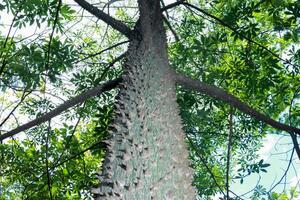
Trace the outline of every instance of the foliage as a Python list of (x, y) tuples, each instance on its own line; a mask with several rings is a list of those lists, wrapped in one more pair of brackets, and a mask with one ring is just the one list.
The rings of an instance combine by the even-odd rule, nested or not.
[[(206, 1), (187, 1), (221, 20), (217, 21), (206, 14), (187, 5), (171, 9), (166, 16), (180, 40), (175, 42), (172, 30), (167, 32), (169, 44), (168, 49), (171, 64), (176, 71), (207, 83), (223, 88), (251, 106), (273, 118), (295, 126), (299, 123), (299, 84), (300, 78), (299, 71), (300, 59), (299, 36), (300, 2), (295, 0), (250, 0), (244, 1), (222, 0)], [(124, 52), (124, 44), (99, 54), (102, 50), (125, 39), (106, 25), (97, 21), (87, 20), (78, 8), (65, 4), (60, 5), (56, 0), (26, 0), (20, 1), (4, 0), (0, 5), (1, 12), (8, 12), (13, 18), (11, 27), (20, 32), (26, 28), (43, 30), (30, 36), (1, 32), (0, 41), (0, 82), (1, 94), (11, 96), (12, 100), (1, 98), (1, 104), (10, 108), (24, 91), (32, 93), (22, 100), (16, 112), (16, 121), (12, 115), (1, 129), (8, 130), (16, 126), (17, 122), (37, 117), (57, 106), (58, 102), (94, 87), (106, 80), (114, 79), (122, 73), (122, 64), (118, 61), (113, 67), (109, 64)], [(102, 144), (113, 116), (114, 90), (92, 99), (43, 125), (29, 130), (18, 138), (11, 139), (0, 145), (0, 199), (51, 199), (80, 199), (91, 198), (90, 188), (98, 184), (97, 176), (105, 151)], [(189, 91), (177, 86), (177, 97), (190, 151), (191, 164), (195, 171), (194, 184), (197, 189), (199, 199), (211, 199), (216, 195), (223, 196), (226, 186), (228, 135), (231, 128), (233, 130), (231, 150), (231, 167), (229, 171), (229, 184), (237, 181), (242, 184), (252, 174), (267, 175), (269, 164), (258, 156), (258, 152), (266, 135), (276, 131), (220, 101), (199, 93)], [(299, 191), (292, 187), (289, 192), (267, 191), (266, 186), (257, 185), (248, 198), (255, 199), (283, 200), (297, 198)], [(136, 10), (134, 1), (114, 3), (112, 14), (132, 27), (137, 19)], [(233, 128), (229, 124), (229, 115), (233, 115)], [(8, 111), (1, 107), (1, 115), (8, 115)], [(1, 123), (6, 117), (0, 117)], [(78, 26), (79, 22), (87, 24)]]

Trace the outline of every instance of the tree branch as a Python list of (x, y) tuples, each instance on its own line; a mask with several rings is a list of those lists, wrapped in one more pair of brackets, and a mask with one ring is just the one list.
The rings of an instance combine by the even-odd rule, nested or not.
[(164, 15), (163, 18), (163, 19), (166, 24), (170, 30), (174, 37), (176, 42), (178, 42), (180, 40), (176, 32), (173, 28), (169, 21), (168, 20)]
[(0, 124), (0, 127), (2, 127), (5, 123), (15, 111), (22, 103), (24, 100), (32, 91), (29, 91), (27, 94), (26, 91), (24, 91), (19, 102), (17, 104), (10, 112)]
[(117, 57), (105, 68), (104, 69), (100, 77), (100, 80), (102, 80), (105, 76), (111, 67), (116, 63), (120, 61), (126, 57), (127, 53), (126, 51), (125, 53), (124, 53)]
[(51, 132), (51, 120), (49, 120), (48, 123), (46, 138), (46, 153), (45, 160), (47, 176), (47, 182), (49, 194), (51, 200), (53, 200), (52, 192), (51, 177), (49, 167), (49, 139)]
[(100, 10), (96, 7), (90, 4), (84, 0), (73, 0), (78, 4), (82, 7), (82, 8), (86, 10), (90, 13), (106, 23), (116, 30), (118, 31), (127, 37), (130, 38), (132, 34), (132, 30), (126, 25), (120, 21), (112, 17)]
[[(51, 173), (54, 173), (54, 170), (60, 166), (81, 155), (97, 146), (101, 147), (99, 148), (104, 148), (106, 147), (102, 140), (98, 142), (83, 150), (73, 155), (72, 155), (64, 160), (56, 164), (49, 168), (49, 171), (51, 171)], [(41, 175), (37, 177), (37, 180), (41, 179), (41, 178), (47, 174), (47, 171), (44, 171)], [(24, 191), (29, 187), (33, 185), (36, 182), (34, 181), (30, 181), (32, 182), (24, 187), (25, 188)], [(33, 192), (33, 194), (38, 191), (42, 189), (45, 185), (44, 185), (37, 190)]]
[(273, 56), (287, 64), (288, 64), (297, 68), (298, 66), (285, 59), (282, 58), (278, 55), (266, 47), (259, 43), (246, 36), (238, 31), (233, 27), (228, 24), (219, 18), (198, 7), (187, 2), (184, 2), (183, 0), (182, 4), (192, 8), (208, 16), (216, 21), (225, 27), (226, 27), (232, 31), (236, 34), (240, 36), (244, 39), (245, 39), (250, 42), (254, 44), (263, 49), (269, 53)]
[(240, 100), (236, 97), (234, 95), (230, 94), (223, 90), (215, 86), (210, 85), (202, 82), (201, 81), (192, 79), (186, 76), (180, 74), (174, 73), (175, 78), (177, 83), (183, 86), (188, 89), (192, 89), (210, 96), (223, 101), (227, 103), (245, 113), (253, 117), (258, 120), (263, 122), (273, 127), (274, 128), (281, 130), (286, 131), (291, 134), (296, 133), (300, 135), (300, 129), (298, 128), (287, 125), (274, 120), (271, 118), (261, 113)]
[(121, 42), (120, 42), (111, 46), (96, 53), (92, 54), (89, 55), (83, 58), (73, 62), (75, 64), (79, 63), (80, 62), (84, 61), (88, 59), (99, 55), (102, 54), (102, 53), (110, 50), (121, 45), (129, 42), (129, 40)]
[[(82, 117), (81, 119), (81, 116), (80, 116), (77, 121), (71, 133), (70, 138), (69, 136), (64, 146), (64, 151), (62, 151), (62, 152), (56, 161), (55, 160), (54, 166), (60, 162), (65, 152), (70, 146), (71, 141), (75, 133), (80, 121), (81, 121)], [(82, 108), (86, 107), (85, 106), (85, 105), (84, 103)]]
[(293, 159), (293, 157), (295, 149), (293, 149), (290, 157), (289, 162), (285, 171), (283, 175), (280, 179), (274, 186), (269, 189), (268, 193), (271, 193), (272, 190), (279, 185), (284, 178), (285, 177), (286, 177), (292, 163)]
[(56, 26), (58, 22), (59, 17), (59, 13), (62, 5), (62, 0), (59, 0), (56, 11), (55, 15), (55, 19), (54, 19), (52, 31), (49, 38), (48, 49), (46, 57), (45, 70), (48, 71), (49, 69), (50, 56), (51, 52), (51, 44), (53, 39), (55, 28), (56, 30)]
[[(1, 51), (0, 56), (1, 59), (3, 55), (3, 54), (5, 51), (6, 46), (9, 39), (10, 34), (12, 30), (13, 26), (15, 22), (18, 17), (18, 15), (23, 5), (24, 4), (21, 4), (14, 16), (14, 17), (10, 25), (6, 38), (3, 45), (3, 51)], [(3, 58), (2, 64), (0, 68), (0, 76), (3, 73), (7, 63), (6, 60), (6, 58)], [(13, 38), (13, 36), (11, 39), (12, 42)]]
[(231, 150), (232, 146), (233, 126), (233, 109), (231, 106), (230, 109), (228, 124), (229, 131), (228, 136), (227, 152), (226, 167), (226, 180), (225, 184), (226, 188), (226, 196), (224, 196), (224, 199), (226, 200), (230, 200), (229, 193), (229, 180), (230, 164)]
[(207, 170), (207, 171), (211, 176), (215, 184), (223, 195), (226, 196), (226, 195), (222, 188), (218, 183), (218, 181), (217, 181), (215, 176), (211, 169), (210, 169), (208, 165), (205, 161), (205, 160), (202, 156), (202, 155), (198, 150), (196, 147), (196, 146), (190, 137), (187, 136), (187, 138), (192, 149), (193, 150), (194, 150), (196, 154)]
[(299, 160), (300, 160), (300, 149), (299, 144), (297, 139), (297, 135), (293, 133), (290, 133), (290, 134), (292, 141), (293, 145)]
[(114, 88), (120, 83), (121, 79), (122, 78), (119, 78), (112, 80), (105, 83), (87, 91), (65, 102), (53, 110), (45, 114), (44, 115), (29, 122), (1, 135), (0, 136), (0, 141), (17, 134), (21, 132), (45, 122), (58, 115), (69, 108), (88, 99), (92, 97), (100, 94), (106, 91), (108, 91)]
[(186, 1), (184, 0), (181, 0), (177, 1), (166, 6), (162, 8), (161, 9), (162, 13), (163, 12), (167, 10), (175, 7), (184, 3)]

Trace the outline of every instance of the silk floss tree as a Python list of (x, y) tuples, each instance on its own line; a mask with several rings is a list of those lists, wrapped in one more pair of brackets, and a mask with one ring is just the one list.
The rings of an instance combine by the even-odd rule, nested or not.
[[(104, 142), (107, 148), (106, 156), (102, 166), (99, 187), (92, 189), (96, 199), (127, 199), (131, 200), (150, 199), (195, 199), (196, 191), (192, 185), (193, 173), (189, 165), (188, 152), (176, 98), (176, 89), (177, 85), (220, 99), (243, 112), (275, 128), (286, 131), (290, 134), (298, 156), (300, 152), (296, 136), (300, 133), (299, 129), (276, 121), (257, 111), (234, 96), (217, 87), (192, 79), (187, 76), (177, 73), (170, 65), (168, 58), (166, 36), (162, 13), (166, 10), (184, 4), (196, 9), (200, 9), (184, 1), (178, 1), (162, 8), (159, 0), (138, 0), (139, 18), (132, 29), (120, 21), (110, 16), (84, 0), (74, 0), (77, 4), (128, 38), (130, 42), (125, 57), (122, 76), (114, 80), (109, 81), (66, 102), (52, 111), (34, 120), (0, 136), (2, 140), (46, 121), (59, 114), (63, 111), (91, 97), (114, 88), (119, 87), (115, 109), (116, 116), (110, 128), (110, 135)], [(229, 29), (232, 28), (224, 22), (218, 21)], [(270, 53), (273, 53), (264, 47), (260, 46)], [(219, 21), (216, 17), (207, 15)], [(252, 40), (243, 35), (247, 39)]]
[[(118, 96), (117, 109), (117, 116), (112, 126), (113, 130), (110, 135), (108, 143), (108, 154), (104, 162), (102, 175), (101, 185), (99, 189), (99, 199), (194, 199), (194, 190), (191, 185), (192, 179), (192, 173), (188, 166), (187, 152), (184, 140), (175, 93), (175, 78), (169, 64), (166, 49), (166, 41), (165, 32), (163, 26), (162, 15), (160, 7), (160, 1), (149, 1), (141, 0), (139, 4), (140, 17), (133, 31), (121, 26), (114, 25), (131, 39), (130, 44), (128, 48), (126, 60), (124, 64), (124, 72), (120, 86), (120, 92)], [(86, 4), (81, 1), (77, 1), (84, 8)], [(94, 13), (96, 11), (91, 8), (90, 12)], [(116, 20), (114, 24), (120, 24)]]

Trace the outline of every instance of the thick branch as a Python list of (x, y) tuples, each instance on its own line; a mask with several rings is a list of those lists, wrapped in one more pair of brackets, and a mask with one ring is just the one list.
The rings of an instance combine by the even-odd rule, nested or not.
[(295, 127), (290, 126), (276, 121), (265, 115), (256, 110), (240, 100), (238, 98), (215, 86), (210, 85), (199, 81), (200, 80), (195, 80), (183, 75), (177, 74), (175, 74), (176, 82), (181, 85), (188, 89), (192, 89), (210, 96), (223, 101), (229, 104), (243, 112), (253, 117), (258, 120), (263, 122), (277, 129), (281, 130), (286, 131), (291, 134), (292, 133), (296, 133), (300, 135), (300, 129)]
[(69, 108), (88, 99), (92, 97), (100, 94), (106, 91), (108, 91), (114, 88), (120, 83), (121, 79), (122, 78), (117, 78), (119, 79), (112, 80), (105, 83), (87, 91), (65, 102), (53, 110), (47, 113), (42, 116), (31, 121), (8, 132), (3, 134), (4, 135), (0, 135), (0, 141), (17, 134), (21, 132), (45, 122), (58, 115)]
[(75, 0), (75, 2), (79, 4), (82, 8), (86, 10), (90, 13), (106, 23), (127, 37), (130, 38), (132, 32), (130, 28), (120, 21), (112, 17), (100, 10), (96, 7), (90, 4), (84, 0)]

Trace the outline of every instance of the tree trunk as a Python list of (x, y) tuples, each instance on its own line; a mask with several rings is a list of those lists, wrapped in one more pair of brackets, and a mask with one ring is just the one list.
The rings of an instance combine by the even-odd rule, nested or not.
[(96, 191), (98, 199), (116, 199), (141, 200), (156, 199), (160, 200), (165, 199), (195, 199), (195, 192), (192, 186), (192, 173), (189, 167), (188, 156), (188, 152), (186, 148), (182, 126), (175, 94), (175, 83), (168, 60), (166, 48), (165, 34), (162, 21), (162, 17), (158, 0), (139, 0), (140, 18), (134, 30), (138, 35), (138, 39), (132, 39), (128, 49), (120, 91), (117, 97), (116, 112), (117, 115), (112, 127), (111, 137), (108, 142), (108, 150), (103, 166), (100, 186)]

